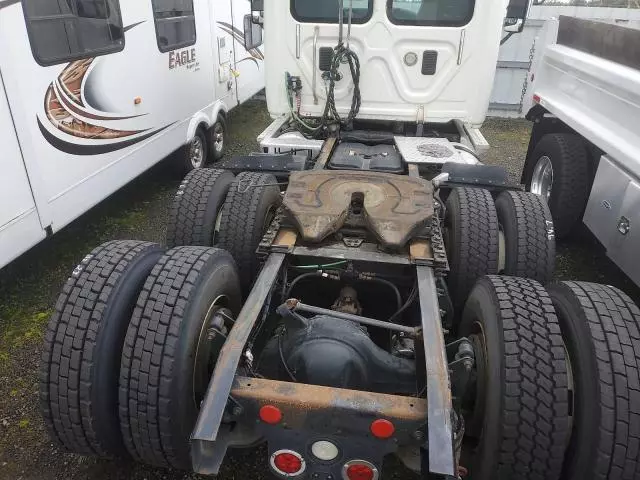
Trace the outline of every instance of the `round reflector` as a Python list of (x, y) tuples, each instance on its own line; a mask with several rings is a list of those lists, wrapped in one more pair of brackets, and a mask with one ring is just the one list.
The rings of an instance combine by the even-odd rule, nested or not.
[(311, 449), (313, 455), (320, 460), (325, 461), (330, 461), (335, 459), (339, 455), (339, 451), (337, 446), (331, 442), (327, 441), (318, 441), (313, 443)]
[(281, 450), (272, 454), (270, 461), (272, 468), (279, 474), (286, 477), (294, 477), (303, 473), (306, 467), (305, 462), (301, 455), (294, 451), (288, 450)]
[(363, 460), (354, 460), (347, 463), (343, 468), (343, 476), (344, 480), (378, 480), (379, 474), (377, 468), (372, 464)]
[(276, 407), (272, 405), (266, 405), (260, 408), (259, 413), (260, 419), (264, 422), (268, 424), (274, 425), (279, 423), (282, 419), (282, 412)]
[(377, 438), (382, 439), (387, 439), (391, 437), (395, 432), (395, 428), (393, 424), (389, 421), (384, 419), (379, 419), (372, 422), (370, 429), (372, 434)]

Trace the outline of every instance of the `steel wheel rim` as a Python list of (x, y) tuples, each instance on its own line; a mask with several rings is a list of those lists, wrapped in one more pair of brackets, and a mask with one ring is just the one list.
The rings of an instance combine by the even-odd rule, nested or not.
[(196, 135), (192, 141), (190, 149), (190, 160), (194, 168), (202, 168), (204, 161), (204, 147), (203, 142), (199, 135)]
[(473, 327), (474, 332), (468, 337), (474, 348), (474, 352), (476, 359), (474, 368), (476, 375), (476, 382), (474, 394), (472, 400), (473, 401), (472, 410), (468, 412), (468, 417), (464, 419), (468, 424), (468, 433), (475, 437), (479, 442), (483, 434), (483, 420), (486, 408), (487, 374), (488, 369), (487, 365), (488, 359), (487, 345), (486, 338), (483, 326), (479, 321), (475, 321)]
[(539, 159), (534, 168), (530, 189), (532, 193), (539, 195), (548, 203), (550, 199), (552, 191), (554, 177), (553, 166), (551, 160), (548, 156), (544, 156)]
[(218, 210), (215, 221), (213, 236), (212, 241), (212, 245), (215, 246), (218, 244), (221, 227), (222, 221), (222, 209), (223, 211), (222, 205)]
[(502, 224), (499, 225), (498, 240), (499, 247), (498, 250), (498, 274), (504, 274), (506, 267), (506, 238)]
[(219, 153), (223, 150), (224, 146), (224, 129), (221, 123), (219, 122), (215, 124), (213, 132), (214, 147), (215, 151)]
[(213, 341), (208, 338), (212, 320), (224, 307), (227, 303), (228, 299), (225, 295), (220, 295), (211, 303), (203, 321), (197, 342), (193, 367), (192, 378), (192, 400), (199, 411), (200, 402), (203, 400), (207, 385), (199, 384), (200, 377), (205, 371), (208, 375), (213, 373), (210, 363), (211, 348)]

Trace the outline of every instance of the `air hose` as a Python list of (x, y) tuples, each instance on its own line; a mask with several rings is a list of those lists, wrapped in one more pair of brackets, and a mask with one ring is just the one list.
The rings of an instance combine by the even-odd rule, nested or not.
[[(353, 9), (352, 0), (350, 1), (348, 25), (347, 45), (343, 41), (343, 23), (344, 0), (339, 0), (339, 38), (338, 45), (334, 48), (329, 71), (323, 76), (328, 79), (327, 98), (322, 116), (317, 123), (312, 124), (307, 120), (301, 118), (299, 114), (301, 85), (299, 78), (292, 77), (287, 71), (285, 75), (285, 82), (287, 90), (287, 97), (292, 117), (302, 132), (315, 137), (331, 126), (336, 125), (347, 130), (351, 130), (353, 122), (359, 112), (361, 104), (360, 81), (360, 62), (356, 53), (350, 48), (349, 43)], [(345, 119), (341, 118), (338, 112), (335, 99), (335, 90), (336, 82), (341, 80), (340, 67), (344, 63), (348, 64), (353, 83), (353, 94), (349, 113)], [(312, 68), (319, 68), (315, 64)]]

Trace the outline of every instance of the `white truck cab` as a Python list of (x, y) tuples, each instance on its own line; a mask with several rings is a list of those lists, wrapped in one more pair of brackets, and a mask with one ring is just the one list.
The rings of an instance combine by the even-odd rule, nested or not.
[[(253, 0), (253, 21), (264, 26), (265, 55), (273, 59), (266, 66), (266, 86), (268, 109), (275, 121), (257, 138), (266, 154), (295, 153), (311, 157), (319, 153), (325, 140), (338, 130), (357, 143), (371, 142), (371, 131), (377, 131), (406, 158), (412, 157), (421, 163), (441, 165), (448, 162), (478, 164), (477, 155), (489, 147), (479, 130), (487, 114), (502, 32), (516, 33), (522, 31), (528, 10), (528, 2), (499, 0), (476, 2), (472, 0), (439, 1), (383, 0), (290, 0), (286, 2), (271, 0)], [(253, 44), (252, 29), (245, 29), (245, 43)], [(396, 162), (392, 168), (402, 168), (400, 158), (387, 151)], [(370, 155), (356, 148), (353, 157)], [(349, 131), (361, 132), (350, 136)]]
[[(351, 35), (347, 40), (350, 0), (344, 0), (344, 40), (357, 55), (360, 62), (360, 90), (362, 101), (358, 118), (364, 119), (415, 122), (447, 122), (456, 119), (478, 128), (485, 119), (494, 78), (501, 34), (507, 6), (506, 0), (479, 2), (464, 0), (418, 2), (407, 0), (353, 0)], [(300, 114), (304, 117), (320, 116), (327, 98), (326, 75), (330, 53), (340, 37), (338, 24), (339, 0), (292, 0), (289, 8), (283, 8), (282, 1), (266, 0), (264, 7), (265, 35), (265, 55), (273, 60), (266, 65), (267, 100), (270, 113), (275, 116), (289, 113), (283, 70), (300, 78), (302, 84)], [(340, 69), (342, 80), (336, 83), (335, 98), (339, 113), (348, 112), (353, 92), (353, 82), (348, 65), (343, 64)]]

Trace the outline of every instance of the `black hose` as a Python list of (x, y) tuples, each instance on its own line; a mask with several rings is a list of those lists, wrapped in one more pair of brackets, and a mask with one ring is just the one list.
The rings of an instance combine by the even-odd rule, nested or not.
[(405, 303), (400, 308), (400, 309), (389, 318), (388, 322), (392, 323), (406, 311), (413, 303), (416, 299), (418, 295), (418, 290), (417, 285), (414, 285)]
[[(324, 110), (318, 124), (316, 125), (310, 125), (305, 121), (299, 118), (294, 111), (293, 104), (294, 106), (293, 98), (296, 94), (287, 81), (287, 94), (292, 113), (293, 118), (300, 130), (314, 137), (316, 137), (332, 124), (337, 124), (348, 130), (352, 129), (353, 121), (359, 112), (361, 105), (360, 76), (360, 60), (355, 52), (341, 42), (334, 49), (333, 55), (329, 72), (328, 71), (329, 86), (327, 90), (327, 98)], [(346, 119), (343, 120), (338, 113), (335, 98), (335, 89), (336, 83), (340, 78), (340, 66), (344, 61), (348, 63), (350, 72), (353, 80), (353, 95), (350, 109)]]
[[(330, 81), (327, 98), (327, 108), (324, 110), (326, 115), (328, 109), (332, 115), (333, 119), (348, 129), (352, 128), (352, 124), (360, 109), (361, 103), (361, 96), (359, 83), (360, 81), (360, 62), (356, 53), (341, 43), (334, 49), (330, 73)], [(339, 68), (345, 58), (348, 63), (353, 82), (354, 88), (352, 99), (351, 108), (345, 121), (343, 121), (337, 111), (334, 94), (335, 90), (335, 85), (339, 72)]]
[(401, 309), (403, 304), (401, 295), (399, 289), (391, 282), (385, 279), (380, 278), (376, 277), (371, 277), (373, 278), (360, 279), (364, 281), (369, 281), (387, 286), (393, 290), (395, 294), (397, 303), (397, 309)]
[(321, 277), (323, 273), (315, 271), (314, 272), (310, 272), (302, 274), (296, 277), (291, 283), (284, 296), (283, 301), (289, 298), (291, 293), (296, 285), (302, 280), (307, 278), (316, 277)]
[(284, 356), (282, 344), (282, 339), (286, 332), (286, 328), (283, 328), (278, 337), (278, 346), (280, 358), (283, 365), (287, 373), (294, 383), (298, 381), (295, 376), (290, 369), (288, 365)]

